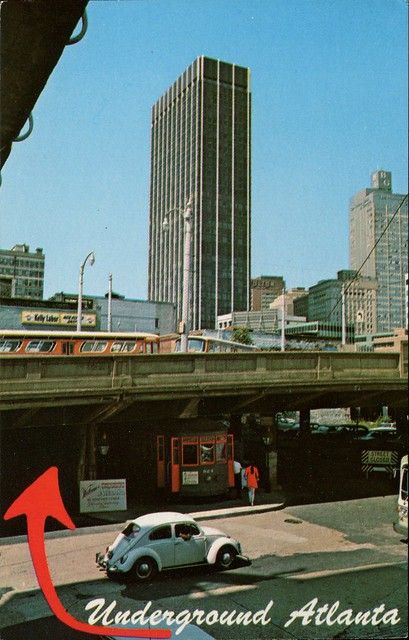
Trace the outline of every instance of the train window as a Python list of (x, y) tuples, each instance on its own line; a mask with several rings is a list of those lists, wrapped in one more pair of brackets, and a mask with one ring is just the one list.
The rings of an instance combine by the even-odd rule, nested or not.
[(148, 538), (151, 540), (160, 540), (167, 539), (172, 537), (171, 528), (170, 524), (165, 526), (162, 526), (152, 531)]
[(214, 440), (210, 441), (209, 440), (205, 441), (201, 440), (200, 453), (200, 458), (201, 464), (213, 464), (215, 460), (215, 451)]
[(154, 348), (153, 350), (154, 344), (154, 343), (148, 340), (147, 340), (144, 345), (144, 352), (148, 354), (150, 354), (154, 353)]
[(182, 449), (182, 465), (198, 465), (198, 447), (197, 443), (187, 442), (183, 442)]
[(3, 353), (7, 353), (16, 352), (20, 347), (22, 343), (21, 341), (15, 340), (0, 340), (0, 352)]
[(226, 447), (227, 441), (226, 436), (217, 436), (216, 439), (216, 460), (217, 462), (222, 461), (226, 461)]
[(85, 341), (81, 346), (80, 351), (83, 352), (104, 352), (107, 346), (107, 341), (100, 341), (94, 340), (96, 341)]
[(145, 343), (142, 340), (138, 340), (137, 343), (137, 350), (139, 353), (143, 353), (147, 351), (145, 347)]
[(188, 351), (191, 352), (200, 352), (204, 351), (205, 343), (203, 340), (194, 338), (190, 338), (188, 341)]
[(136, 343), (134, 342), (115, 341), (111, 346), (111, 350), (110, 348), (111, 353), (129, 353), (135, 350), (136, 346)]
[(25, 351), (28, 353), (46, 353), (52, 351), (56, 344), (54, 341), (38, 340), (30, 340), (26, 346)]

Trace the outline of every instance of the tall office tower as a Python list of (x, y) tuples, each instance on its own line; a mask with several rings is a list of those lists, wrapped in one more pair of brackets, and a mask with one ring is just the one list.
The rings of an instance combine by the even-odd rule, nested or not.
[[(250, 271), (251, 101), (249, 69), (200, 55), (152, 107), (151, 146), (150, 218), (148, 282), (150, 300), (174, 302), (181, 318), (183, 272), (185, 251), (183, 242), (184, 224), (181, 213), (190, 197), (192, 200), (192, 229), (190, 271), (190, 329), (216, 328), (217, 316), (237, 310), (248, 310), (250, 298)], [(169, 222), (168, 232), (164, 231), (163, 224), (165, 217)]]
[(41, 248), (37, 248), (35, 253), (30, 252), (29, 246), (25, 244), (14, 245), (10, 250), (0, 249), (0, 296), (5, 297), (16, 298), (43, 299), (44, 275), (45, 257)]
[(281, 295), (285, 287), (285, 283), (282, 276), (270, 276), (263, 275), (251, 279), (251, 309), (254, 311), (266, 310), (270, 308), (270, 304), (280, 295)]
[(378, 280), (377, 302), (377, 332), (388, 332), (396, 328), (405, 326), (406, 316), (405, 293), (405, 275), (407, 271), (408, 253), (408, 202), (404, 195), (392, 193), (392, 177), (389, 171), (379, 170), (372, 174), (372, 187), (361, 190), (352, 197), (350, 205), (350, 269), (359, 270), (363, 264), (360, 274), (374, 278)]

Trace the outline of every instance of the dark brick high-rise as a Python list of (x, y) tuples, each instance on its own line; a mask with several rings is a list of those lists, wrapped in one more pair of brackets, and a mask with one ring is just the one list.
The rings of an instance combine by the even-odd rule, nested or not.
[[(183, 218), (174, 211), (183, 209), (189, 197), (193, 197), (191, 260), (191, 329), (215, 328), (218, 315), (249, 308), (250, 294), (251, 170), (251, 111), (250, 70), (246, 68), (201, 56), (195, 60), (157, 102), (152, 110), (149, 257), (149, 300), (174, 301), (181, 316), (183, 268)], [(166, 234), (163, 229), (163, 219), (169, 217), (170, 226)]]

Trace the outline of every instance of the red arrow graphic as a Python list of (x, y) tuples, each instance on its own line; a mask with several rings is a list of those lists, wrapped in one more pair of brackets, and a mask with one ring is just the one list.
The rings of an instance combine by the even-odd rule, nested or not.
[(68, 613), (62, 604), (54, 587), (49, 570), (45, 546), (45, 522), (48, 517), (52, 517), (71, 530), (76, 528), (64, 506), (58, 485), (58, 468), (50, 467), (47, 471), (37, 478), (32, 484), (28, 486), (12, 504), (4, 515), (4, 519), (8, 520), (21, 515), (26, 515), (27, 521), (28, 543), (33, 564), (39, 585), (50, 608), (57, 618), (66, 625), (78, 631), (91, 634), (108, 635), (143, 638), (170, 638), (172, 634), (169, 630), (161, 629), (150, 630), (144, 629), (117, 628), (104, 626), (95, 626), (79, 621)]

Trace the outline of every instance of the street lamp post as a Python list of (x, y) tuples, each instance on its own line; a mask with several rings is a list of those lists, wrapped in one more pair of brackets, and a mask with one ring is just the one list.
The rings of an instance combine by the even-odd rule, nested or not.
[(282, 294), (281, 325), (281, 347), (280, 349), (283, 353), (285, 350), (285, 333), (286, 311), (286, 299), (285, 288), (282, 289)]
[(92, 250), (86, 257), (82, 263), (80, 267), (79, 276), (79, 289), (78, 296), (77, 319), (77, 332), (81, 331), (82, 319), (82, 304), (83, 282), (83, 275), (85, 266), (88, 260), (91, 266), (95, 263), (95, 255)]
[(112, 275), (110, 272), (109, 277), (108, 298), (107, 322), (107, 331), (110, 332), (112, 331)]
[[(168, 215), (176, 211), (183, 214), (184, 228), (184, 240), (183, 263), (183, 277), (182, 300), (182, 315), (179, 330), (181, 337), (181, 352), (188, 352), (188, 339), (190, 324), (189, 320), (190, 298), (190, 291), (191, 287), (190, 282), (191, 243), (192, 227), (191, 221), (192, 219), (192, 199), (190, 198), (184, 210), (175, 209), (169, 212)], [(169, 224), (166, 216), (163, 222), (163, 228), (166, 230)]]
[(341, 290), (341, 313), (342, 335), (342, 339), (341, 337), (342, 346), (346, 346), (346, 318), (345, 289), (345, 285), (343, 282)]

